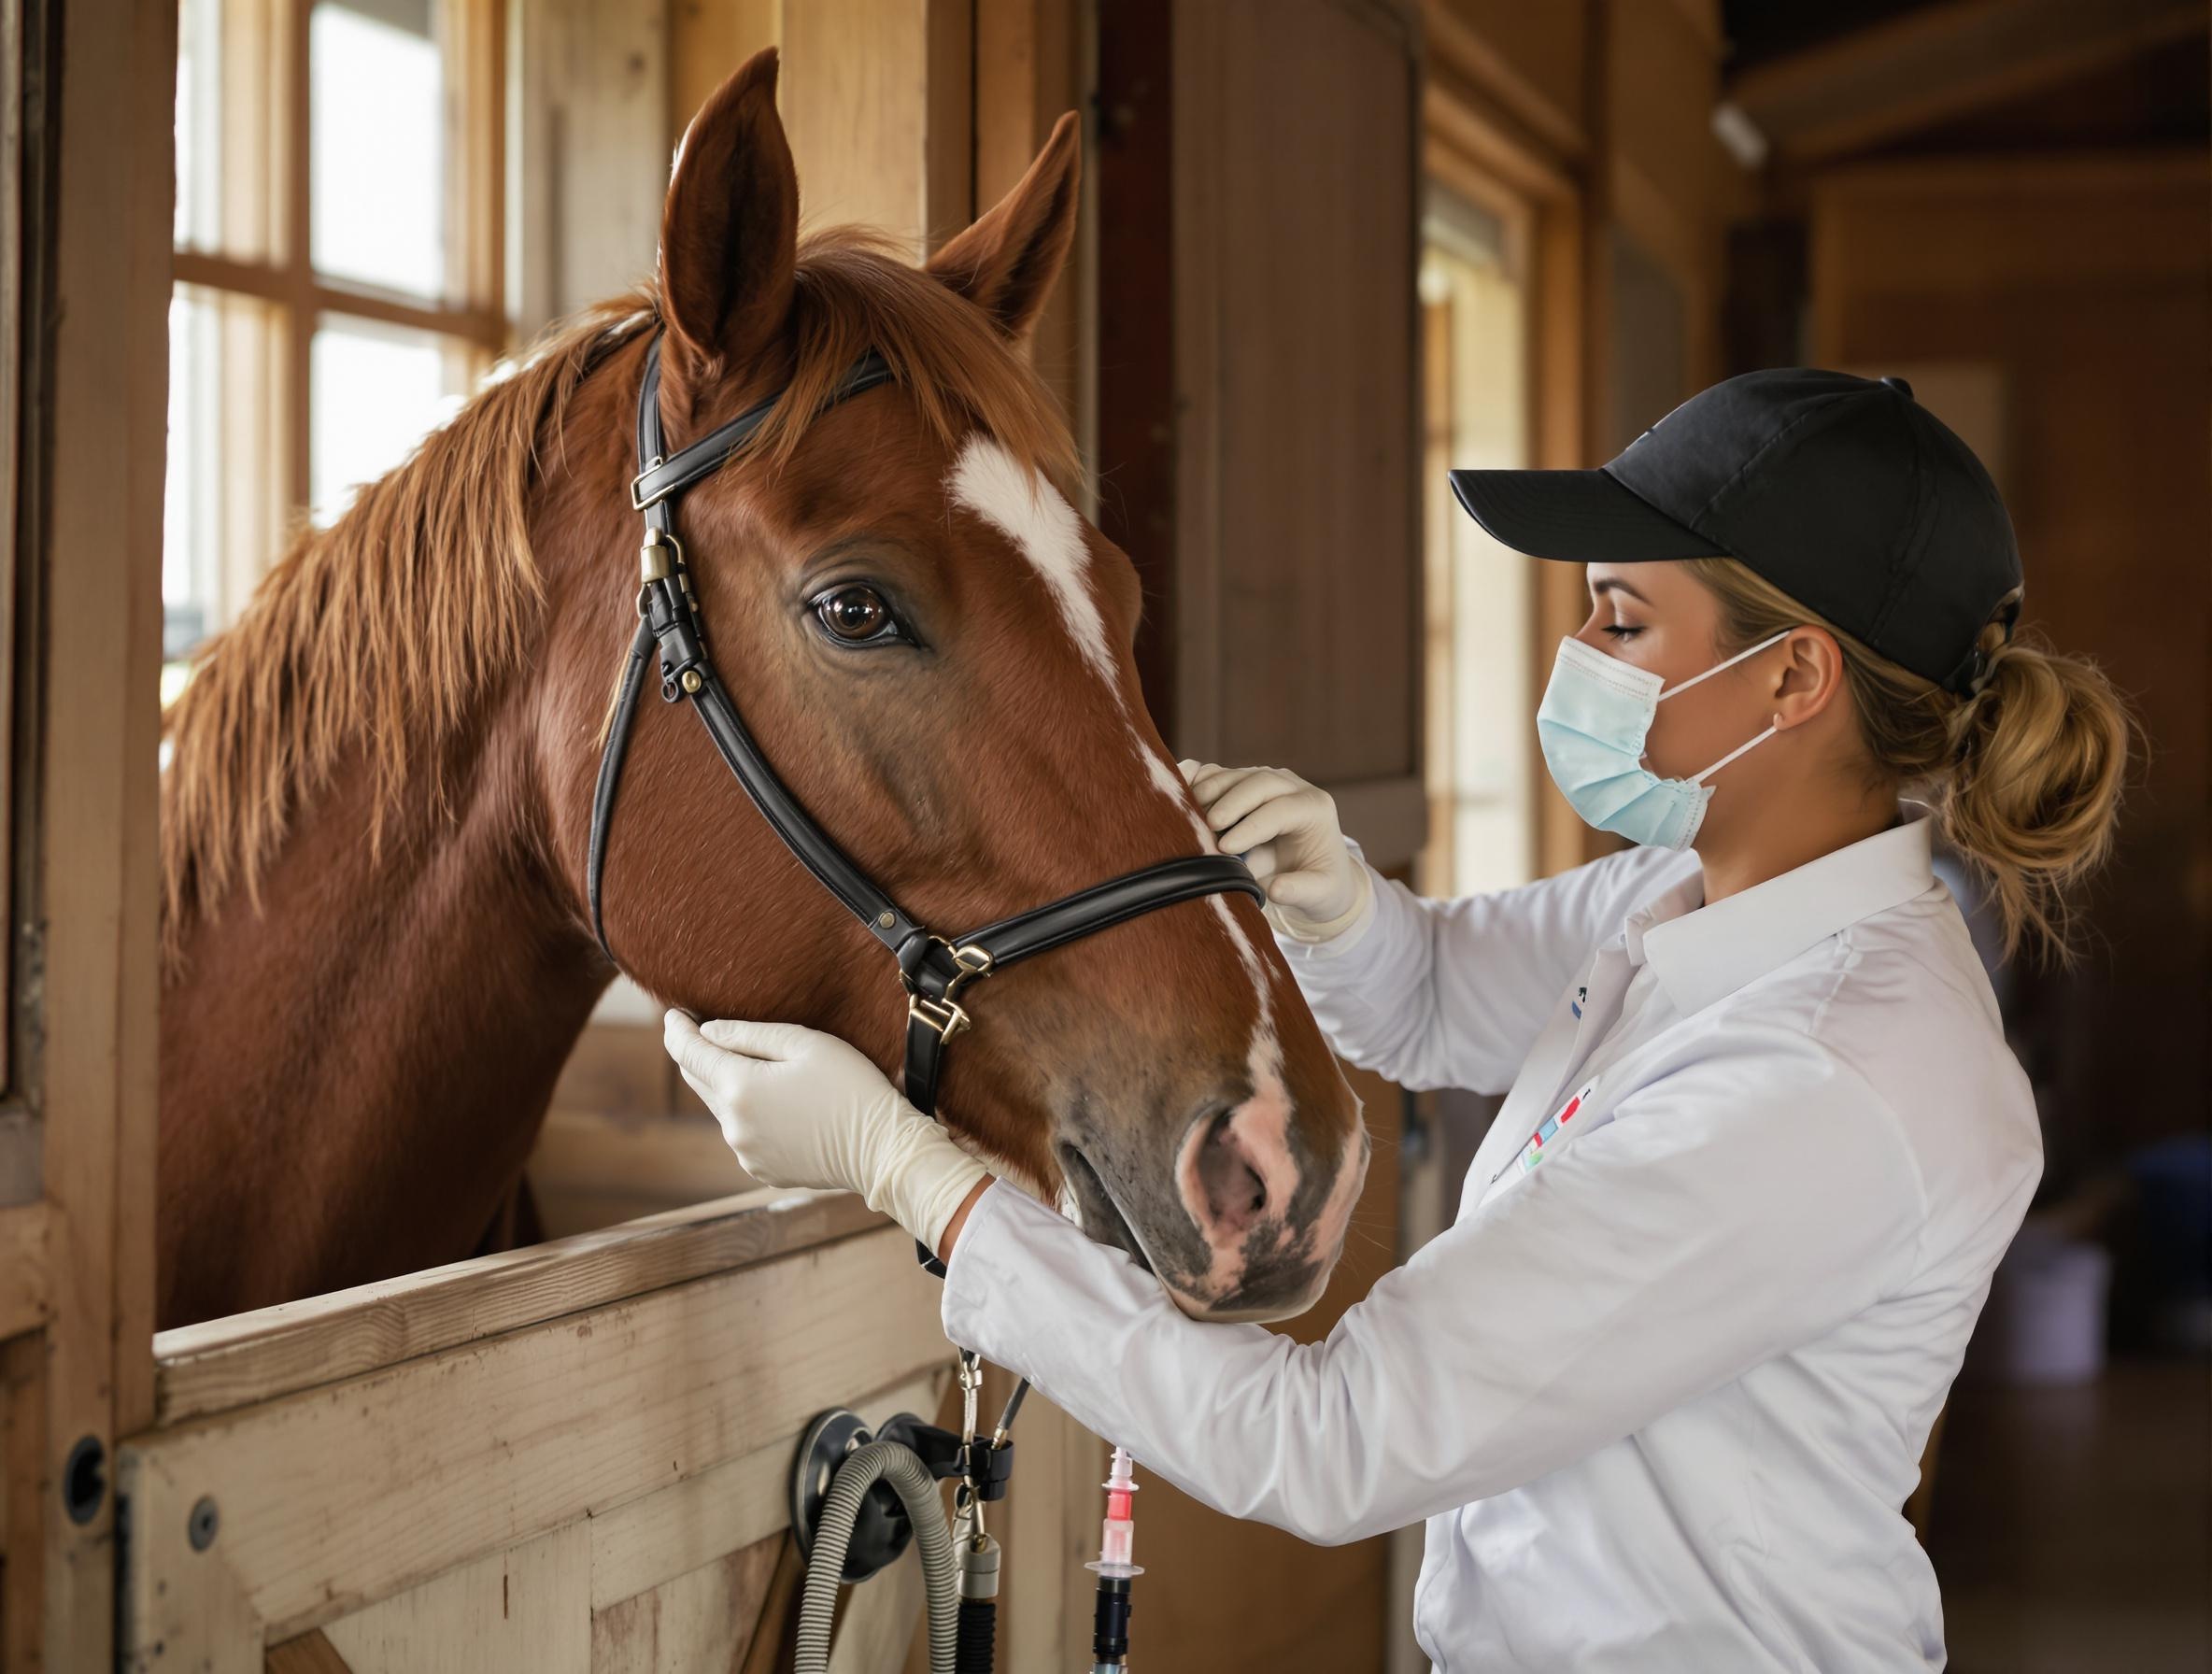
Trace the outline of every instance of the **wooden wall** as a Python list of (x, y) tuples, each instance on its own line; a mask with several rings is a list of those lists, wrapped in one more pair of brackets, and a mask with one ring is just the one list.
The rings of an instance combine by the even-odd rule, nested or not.
[[(2149, 757), (2125, 811), (2117, 862), (2091, 898), (2078, 972), (2022, 978), (2023, 1055), (2049, 1092), (2049, 1178), (2062, 1187), (2151, 1139), (2202, 1125), (2208, 1060), (2203, 1016), (2212, 922), (2212, 855), (2205, 836), (2212, 699), (2205, 647), (2212, 640), (2212, 433), (2204, 384), (2212, 355), (2212, 232), (2205, 210), (2212, 172), (2200, 150), (1989, 160), (1929, 159), (1841, 169), (1818, 179), (1811, 194), (1813, 354), (1820, 362), (1912, 375), (1921, 365), (1988, 392), (1980, 414), (1946, 414), (1990, 451), (2020, 537), (2026, 576), (2025, 617), (2063, 649), (2093, 655), (2133, 698), (2149, 738)], [(1940, 381), (1927, 394), (1943, 415)]]
[[(1180, 7), (1175, 34), (1174, 336), (1177, 461), (1173, 635), (1177, 666), (1174, 704), (1162, 724), (1179, 751), (1224, 762), (1276, 762), (1355, 797), (1418, 791), (1418, 518), (1414, 479), (1414, 237), (1416, 81), (1410, 24), (1385, 11), (1325, 0)], [(1403, 863), (1396, 827), (1371, 829), (1381, 865)]]

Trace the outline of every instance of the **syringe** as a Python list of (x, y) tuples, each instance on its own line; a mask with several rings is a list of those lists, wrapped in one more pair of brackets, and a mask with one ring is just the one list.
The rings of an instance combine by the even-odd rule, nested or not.
[(1133, 1553), (1133, 1496), (1137, 1490), (1131, 1459), (1118, 1444), (1113, 1450), (1109, 1480), (1105, 1482), (1107, 1508), (1102, 1525), (1100, 1558), (1085, 1566), (1099, 1576), (1094, 1621), (1094, 1661), (1090, 1674), (1122, 1674), (1127, 1668), (1131, 1580), (1144, 1571), (1130, 1561)]

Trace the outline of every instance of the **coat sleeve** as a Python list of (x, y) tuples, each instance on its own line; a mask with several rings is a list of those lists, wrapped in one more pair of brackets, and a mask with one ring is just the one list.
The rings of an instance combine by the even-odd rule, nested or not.
[(1512, 1489), (1626, 1437), (1659, 1415), (1833, 1329), (1904, 1282), (1915, 1264), (1924, 1208), (1918, 1170), (1895, 1118), (1867, 1084), (1803, 1036), (1780, 1032), (1637, 1089), (1606, 1126), (1590, 1130), (1385, 1276), (1320, 1342), (1303, 1346), (1255, 1325), (1201, 1325), (1180, 1314), (1148, 1273), (1011, 1187), (994, 1185), (978, 1203), (956, 1248), (943, 1299), (947, 1335), (1018, 1372), (1088, 1427), (1208, 1505), (1325, 1544), (1354, 1540)]
[(1453, 1087), (1491, 1094), (1507, 1090), (1569, 983), (1601, 942), (1618, 930), (1625, 915), (1680, 857), (1636, 849), (1514, 889), (1451, 900), (1426, 899), (1370, 870), (1372, 913), (1331, 942), (1311, 944), (1279, 933), (1277, 942), (1326, 1038), (1342, 1057), (1411, 1089)]

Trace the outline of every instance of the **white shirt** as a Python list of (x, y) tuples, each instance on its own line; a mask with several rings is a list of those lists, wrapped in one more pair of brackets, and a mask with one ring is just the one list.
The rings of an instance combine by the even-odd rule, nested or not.
[(1990, 1282), (2041, 1171), (2035, 1113), (1957, 908), (1931, 874), (1929, 826), (1915, 819), (1706, 908), (1694, 856), (1633, 850), (1518, 890), (1430, 902), (1377, 877), (1374, 913), (1330, 943), (1283, 946), (1323, 1029), (1344, 1057), (1412, 1087), (1512, 1088), (1468, 1175), (1458, 1223), (1378, 1283), (1322, 1343), (1302, 1347), (1259, 1327), (1189, 1322), (1141, 1270), (1010, 1187), (979, 1199), (957, 1247), (943, 1298), (948, 1336), (1022, 1373), (1081, 1421), (1199, 1499), (1326, 1543), (1428, 1520), (1414, 1615), (1419, 1641), (1443, 1671), (1891, 1670), (1944, 1666), (1938, 1588), (1901, 1509)]

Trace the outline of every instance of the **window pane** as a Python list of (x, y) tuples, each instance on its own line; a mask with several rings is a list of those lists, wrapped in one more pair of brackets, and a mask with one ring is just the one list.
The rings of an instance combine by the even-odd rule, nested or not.
[(1536, 822), (1531, 632), (1535, 563), (1497, 544), (1454, 505), (1447, 485), (1449, 468), (1517, 468), (1528, 464), (1524, 290), (1510, 262), (1504, 227), (1473, 206), (1438, 195), (1425, 221), (1420, 283), (1427, 346), (1426, 596), (1428, 664), (1427, 775), (1434, 802), (1424, 887), (1435, 892), (1469, 893), (1511, 887), (1533, 876)]
[(173, 296), (169, 318), (170, 366), (163, 575), (164, 662), (183, 658), (219, 623), (220, 581), (220, 485), (218, 457), (218, 409), (221, 399), (220, 305), (180, 286)]
[(445, 134), (446, 129), (437, 0), (318, 0), (311, 16), (312, 257), (318, 270), (326, 275), (435, 298), (446, 291)]
[(283, 519), (282, 492), (270, 459), (284, 320), (282, 310), (248, 296), (181, 285), (174, 291), (170, 315), (170, 369), (163, 548), (164, 660), (190, 656), (201, 640), (234, 620), (271, 558)]
[(176, 117), (177, 182), (175, 237), (179, 247), (215, 248), (220, 246), (220, 64), (221, 0), (182, 0), (179, 12), (178, 65)]
[(287, 0), (180, 0), (176, 113), (177, 184), (175, 235), (178, 247), (255, 262), (280, 260), (276, 235), (280, 217), (274, 177), (281, 148), (284, 30), (277, 10)]
[(466, 351), (451, 341), (432, 334), (364, 321), (329, 319), (318, 328), (312, 343), (311, 513), (318, 525), (329, 525), (351, 504), (357, 486), (376, 479), (402, 461), (424, 434), (451, 417), (461, 404), (468, 370)]

